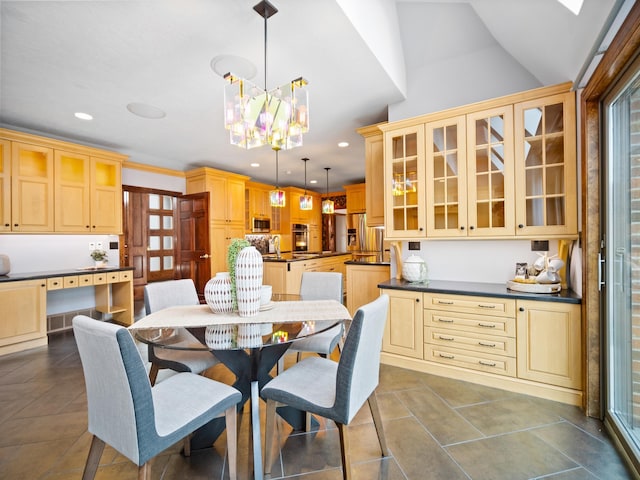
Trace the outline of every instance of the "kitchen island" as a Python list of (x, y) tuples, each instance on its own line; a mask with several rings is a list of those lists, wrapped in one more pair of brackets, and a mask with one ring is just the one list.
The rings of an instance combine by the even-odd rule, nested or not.
[(390, 279), (378, 284), (382, 292), (390, 295), (390, 309), (384, 335), (381, 361), (387, 364), (541, 397), (579, 406), (583, 404), (583, 337), (581, 319), (581, 298), (569, 289), (553, 294), (538, 294), (509, 291), (504, 284), (431, 280), (424, 284)]
[(378, 284), (387, 280), (390, 278), (390, 263), (377, 256), (358, 256), (353, 259), (345, 262), (346, 268), (346, 274), (347, 288), (348, 292), (346, 305), (352, 317), (359, 307), (372, 301), (380, 295)]

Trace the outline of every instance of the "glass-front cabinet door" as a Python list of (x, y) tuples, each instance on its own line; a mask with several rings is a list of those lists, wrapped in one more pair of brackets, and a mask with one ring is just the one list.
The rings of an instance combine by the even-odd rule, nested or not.
[(468, 236), (509, 236), (514, 234), (514, 204), (513, 115), (512, 106), (507, 106), (467, 115), (467, 162)]
[(572, 92), (516, 104), (514, 108), (515, 123), (516, 199), (516, 235), (577, 235), (576, 164), (575, 105), (575, 94)]
[(427, 237), (462, 237), (467, 236), (468, 227), (467, 220), (466, 175), (465, 115), (457, 117), (433, 122), (425, 123), (426, 153), (426, 174), (427, 196), (426, 202), (427, 214)]
[(423, 189), (425, 182), (424, 161), (424, 125), (418, 125), (392, 131), (385, 132), (385, 178), (391, 181), (386, 185), (385, 220), (386, 237), (402, 239), (411, 238), (422, 238), (426, 237), (425, 220), (425, 195)]

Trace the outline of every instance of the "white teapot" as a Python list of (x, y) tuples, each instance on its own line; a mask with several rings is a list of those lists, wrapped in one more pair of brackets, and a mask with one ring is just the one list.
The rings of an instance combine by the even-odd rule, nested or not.
[(411, 255), (403, 262), (402, 271), (402, 275), (404, 279), (410, 282), (427, 282), (427, 266), (424, 260), (420, 257), (416, 255)]

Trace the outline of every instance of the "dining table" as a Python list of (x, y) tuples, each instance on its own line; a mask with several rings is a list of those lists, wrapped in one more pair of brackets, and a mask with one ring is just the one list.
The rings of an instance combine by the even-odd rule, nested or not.
[[(245, 403), (250, 400), (254, 479), (263, 479), (259, 407), (260, 403), (259, 391), (272, 378), (270, 373), (280, 358), (295, 341), (327, 330), (351, 318), (347, 308), (336, 300), (301, 300), (296, 296), (274, 295), (272, 301), (261, 307), (257, 315), (242, 318), (237, 312), (223, 313), (213, 313), (208, 305), (175, 306), (154, 312), (142, 318), (129, 327), (135, 339), (158, 348), (209, 351), (236, 376), (233, 386), (243, 394), (237, 410), (242, 410)], [(224, 417), (213, 421), (197, 430), (191, 438), (191, 450), (209, 448), (225, 428)], [(296, 430), (304, 429), (306, 413), (289, 407), (278, 407), (278, 414)]]

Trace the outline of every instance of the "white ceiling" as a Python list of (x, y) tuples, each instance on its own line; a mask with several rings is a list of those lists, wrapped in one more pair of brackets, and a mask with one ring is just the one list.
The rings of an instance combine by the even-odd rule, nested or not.
[[(0, 1), (0, 125), (107, 148), (129, 155), (134, 162), (181, 170), (207, 166), (243, 173), (265, 183), (275, 183), (275, 154), (267, 147), (247, 151), (228, 144), (228, 135), (222, 124), (223, 79), (211, 70), (210, 61), (218, 55), (236, 55), (253, 62), (257, 71), (254, 83), (264, 86), (264, 21), (252, 8), (259, 0)], [(364, 141), (354, 130), (379, 121), (402, 118), (530, 88), (575, 80), (617, 0), (586, 0), (580, 15), (576, 17), (555, 0), (270, 0), (280, 11), (268, 20), (268, 89), (302, 76), (309, 80), (311, 128), (300, 148), (280, 152), (280, 185), (304, 185), (304, 157), (309, 157), (307, 178), (319, 181), (309, 189), (325, 192), (325, 167), (331, 167), (329, 190), (364, 179)], [(154, 120), (133, 116), (125, 107), (134, 101), (164, 109), (166, 117)], [(91, 122), (78, 120), (72, 115), (79, 110), (95, 116)], [(349, 148), (337, 148), (339, 141), (349, 141)], [(252, 161), (262, 164), (252, 169)], [(474, 72), (464, 70), (473, 64)]]

